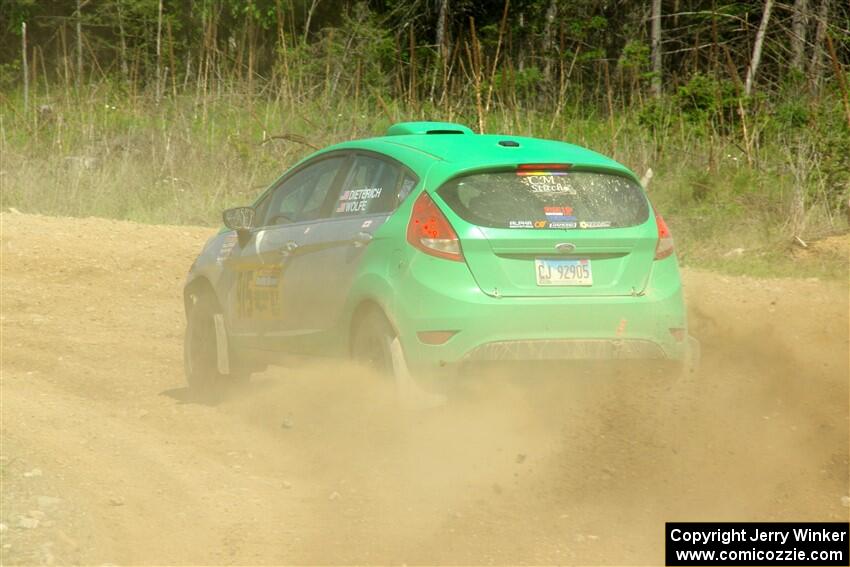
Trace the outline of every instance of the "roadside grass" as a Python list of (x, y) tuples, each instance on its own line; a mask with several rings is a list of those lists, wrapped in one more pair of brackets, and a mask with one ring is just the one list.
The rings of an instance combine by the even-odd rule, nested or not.
[[(417, 119), (449, 120), (476, 125), (475, 110), (461, 107), (449, 115), (426, 104), (411, 109), (401, 102), (300, 97), (296, 100), (250, 97), (237, 91), (199, 98), (188, 94), (155, 102), (151, 96), (132, 97), (121, 89), (99, 84), (78, 96), (41, 96), (25, 113), (18, 93), (0, 93), (0, 185), (3, 208), (51, 215), (111, 217), (147, 223), (217, 225), (223, 208), (249, 203), (288, 167), (320, 146), (355, 138), (382, 134), (392, 122)], [(731, 137), (711, 136), (676, 116), (658, 128), (642, 125), (638, 110), (625, 110), (611, 118), (585, 110), (576, 102), (567, 102), (557, 115), (550, 110), (496, 107), (487, 116), (484, 130), (570, 141), (614, 157), (642, 176), (650, 168), (655, 172), (647, 189), (655, 205), (672, 226), (682, 264), (737, 274), (839, 278), (848, 276), (848, 253), (821, 253), (795, 245), (797, 234), (805, 243), (848, 231), (847, 216), (824, 192), (815, 157), (808, 161), (797, 159), (813, 145), (806, 131), (761, 140), (755, 161)], [(800, 193), (800, 179), (804, 179), (802, 211), (794, 218), (794, 200)]]

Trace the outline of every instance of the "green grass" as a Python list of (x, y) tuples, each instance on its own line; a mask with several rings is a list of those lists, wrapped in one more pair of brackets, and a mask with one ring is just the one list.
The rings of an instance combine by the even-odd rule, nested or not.
[[(3, 208), (52, 215), (111, 217), (148, 223), (217, 225), (223, 208), (248, 203), (286, 168), (313, 150), (305, 144), (270, 137), (285, 134), (299, 136), (317, 148), (347, 139), (382, 134), (393, 121), (424, 119), (460, 121), (473, 126), (478, 122), (473, 106), (461, 106), (449, 115), (425, 105), (412, 109), (397, 101), (308, 99), (288, 100), (247, 96), (238, 92), (201, 97), (185, 94), (156, 103), (148, 96), (132, 98), (120, 88), (100, 84), (77, 96), (42, 97), (30, 103), (30, 111), (25, 113), (18, 93), (0, 94), (0, 181)], [(807, 240), (847, 231), (847, 219), (830, 196), (812, 137), (804, 130), (793, 136), (760, 140), (752, 166), (734, 136), (706, 136), (703, 128), (675, 115), (657, 128), (642, 124), (639, 110), (624, 110), (612, 119), (586, 110), (578, 103), (567, 103), (555, 121), (551, 110), (496, 107), (487, 114), (485, 130), (571, 141), (612, 156), (642, 175), (650, 166), (655, 174), (648, 189), (654, 203), (671, 224), (683, 264), (755, 275), (800, 275), (835, 278), (847, 275), (847, 255), (809, 256), (803, 261), (792, 255), (791, 202), (796, 180), (805, 179), (805, 219), (801, 235)], [(812, 160), (798, 159), (807, 151)]]

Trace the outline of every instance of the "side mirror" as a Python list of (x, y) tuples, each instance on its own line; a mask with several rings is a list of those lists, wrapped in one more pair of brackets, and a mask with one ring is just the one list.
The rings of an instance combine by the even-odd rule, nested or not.
[(255, 210), (251, 207), (236, 207), (225, 210), (222, 216), (224, 224), (227, 228), (240, 232), (250, 230), (253, 226)]
[(244, 246), (250, 238), (250, 230), (253, 226), (255, 212), (252, 207), (236, 207), (225, 210), (222, 215), (224, 225), (228, 228), (237, 232), (239, 242), (240, 246)]

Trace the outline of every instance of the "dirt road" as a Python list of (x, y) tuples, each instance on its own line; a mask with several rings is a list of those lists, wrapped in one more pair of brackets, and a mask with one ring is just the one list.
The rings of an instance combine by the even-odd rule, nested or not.
[(443, 563), (660, 563), (664, 520), (847, 520), (848, 460), (848, 295), (846, 285), (804, 280), (757, 280), (686, 271), (692, 324), (704, 347), (703, 373), (692, 397), (638, 383), (575, 381), (565, 384), (515, 385), (495, 381), (492, 391), (445, 408), (414, 413), (397, 410), (388, 391), (354, 369), (330, 363), (266, 372), (246, 390), (213, 407), (192, 402), (183, 380), (181, 286), (188, 267), (210, 229), (149, 226), (95, 219), (68, 219), (2, 214), (2, 564)]

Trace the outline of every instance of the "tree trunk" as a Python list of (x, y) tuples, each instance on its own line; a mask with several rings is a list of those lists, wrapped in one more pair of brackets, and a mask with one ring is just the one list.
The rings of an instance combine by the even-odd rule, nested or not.
[[(518, 41), (517, 58), (517, 68), (518, 72), (522, 73), (525, 67), (525, 48), (524, 50), (525, 42), (523, 41)], [(518, 15), (517, 25), (519, 29), (519, 35), (524, 36), (525, 18), (524, 13), (520, 12)]]
[(748, 70), (745, 83), (745, 96), (751, 96), (755, 78), (760, 61), (764, 39), (773, 5), (774, 0), (765, 0), (764, 10), (759, 28), (757, 32), (750, 64)]
[(544, 76), (547, 83), (551, 80), (552, 56), (554, 49), (554, 43), (552, 30), (554, 22), (557, 16), (557, 0), (550, 0), (545, 16), (543, 39), (544, 72)]
[(808, 4), (807, 0), (795, 0), (794, 5), (794, 11), (792, 17), (792, 36), (791, 40), (792, 48), (792, 55), (791, 68), (797, 71), (803, 73), (803, 64), (805, 49), (806, 35), (806, 31), (808, 20)]
[(156, 44), (156, 87), (155, 98), (158, 103), (161, 96), (161, 43), (162, 27), (163, 5), (162, 0), (159, 0), (158, 5), (157, 31)]
[(816, 32), (812, 56), (809, 69), (810, 85), (813, 91), (817, 91), (820, 81), (822, 70), (823, 45), (827, 27), (827, 19), (829, 15), (829, 0), (821, 0), (818, 12)]
[(446, 23), (448, 11), (448, 0), (440, 0), (439, 5), (439, 13), (436, 30), (436, 41), (438, 52), (438, 57), (441, 61), (445, 58), (446, 44), (445, 37)]
[(116, 3), (118, 21), (120, 45), (120, 61), (121, 71), (125, 81), (129, 79), (129, 69), (127, 61), (127, 50), (125, 30), (123, 24), (123, 16), (121, 8), (121, 3), (120, 1)]
[(311, 5), (307, 14), (304, 30), (303, 41), (306, 45), (310, 28), (311, 21), (315, 10), (320, 0), (312, 0)]
[(661, 23), (662, 7), (661, 0), (652, 0), (651, 45), (651, 54), (653, 75), (651, 85), (652, 93), (655, 98), (660, 98), (662, 91), (662, 74), (663, 68), (661, 40)]
[(837, 55), (831, 36), (827, 33), (826, 39), (835, 75), (839, 85), (839, 89), (842, 96), (848, 128), (850, 128), (850, 97), (845, 80), (844, 73)]
[(23, 83), (24, 113), (28, 112), (29, 92), (29, 74), (27, 52), (27, 27), (26, 22), (22, 22), (21, 26), (22, 38), (22, 63)]
[(76, 5), (76, 47), (77, 65), (76, 82), (78, 87), (81, 85), (83, 64), (82, 56), (83, 52), (82, 37), (81, 15), (81, 11), (83, 4), (81, 0), (77, 0)]

